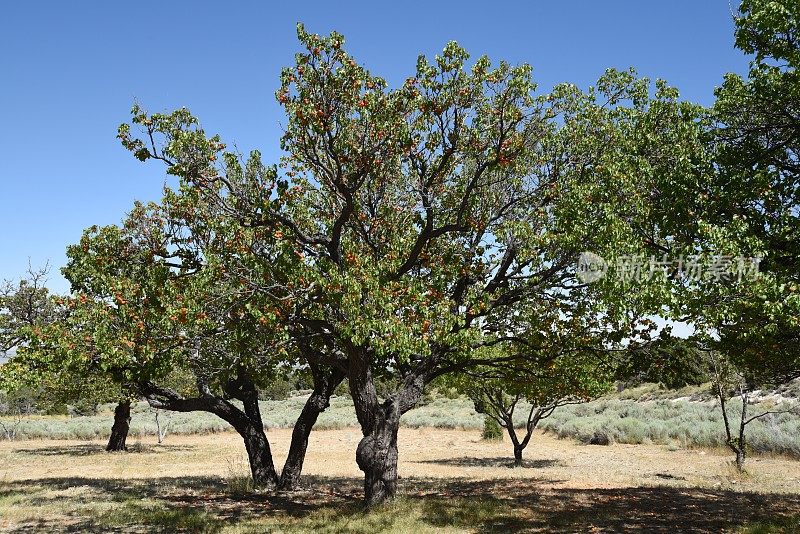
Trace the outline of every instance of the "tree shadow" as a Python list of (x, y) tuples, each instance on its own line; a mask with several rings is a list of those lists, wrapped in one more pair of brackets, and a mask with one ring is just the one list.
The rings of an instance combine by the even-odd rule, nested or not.
[[(215, 532), (238, 525), (241, 530), (290, 530), (298, 526), (311, 531), (338, 532), (369, 531), (392, 531), (395, 521), (412, 516), (431, 528), (463, 529), (480, 532), (627, 532), (658, 533), (687, 532), (708, 533), (730, 530), (753, 521), (781, 522), (800, 513), (800, 495), (662, 486), (611, 489), (597, 488), (578, 489), (553, 487), (552, 480), (545, 483), (525, 478), (498, 478), (490, 480), (422, 478), (401, 478), (399, 502), (387, 508), (365, 513), (361, 503), (363, 484), (360, 478), (304, 476), (298, 491), (279, 493), (255, 492), (242, 495), (232, 493), (223, 479), (215, 477), (165, 477), (150, 479), (107, 479), (80, 477), (37, 479), (0, 483), (0, 495), (28, 507), (66, 507), (70, 521), (65, 523), (62, 514), (49, 519), (45, 516), (8, 529), (12, 532), (123, 532), (135, 527), (154, 532), (192, 531)], [(88, 500), (94, 503), (105, 501), (103, 506), (80, 508)]]
[(57, 446), (48, 446), (32, 448), (20, 448), (13, 451), (17, 454), (36, 456), (65, 456), (80, 457), (96, 455), (121, 454), (152, 453), (163, 453), (193, 450), (192, 446), (158, 444), (160, 445), (142, 444), (134, 444), (129, 446), (127, 451), (118, 451), (110, 452), (105, 450), (105, 445), (99, 444), (84, 444)]
[[(460, 457), (456, 458), (448, 458), (429, 460), (422, 460), (414, 463), (429, 464), (434, 464), (457, 467), (479, 467), (496, 468), (500, 467), (515, 468), (513, 459), (502, 457)], [(563, 466), (563, 462), (551, 459), (537, 459), (533, 460), (523, 459), (522, 468), (537, 469), (541, 469), (550, 467)]]

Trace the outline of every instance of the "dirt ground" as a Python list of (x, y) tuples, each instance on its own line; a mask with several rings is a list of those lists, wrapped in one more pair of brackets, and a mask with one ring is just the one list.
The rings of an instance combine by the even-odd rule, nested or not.
[[(411, 507), (396, 514), (417, 514), (420, 523), (389, 523), (385, 531), (425, 528), (438, 532), (530, 531), (661, 532), (720, 532), (754, 521), (774, 521), (800, 513), (800, 462), (780, 458), (750, 457), (746, 475), (736, 474), (725, 451), (672, 450), (656, 445), (587, 446), (537, 433), (527, 450), (524, 468), (511, 468), (509, 442), (484, 442), (477, 431), (402, 428), (400, 432), (400, 491)], [(232, 510), (243, 522), (251, 515), (253, 495), (237, 498), (224, 486), (248, 473), (241, 439), (234, 433), (201, 436), (169, 436), (160, 446), (151, 438), (128, 438), (132, 452), (107, 454), (101, 442), (25, 441), (0, 443), (0, 530), (15, 531), (102, 529), (97, 510), (86, 511), (84, 504), (93, 490), (125, 489), (163, 509), (176, 506), (196, 509), (196, 495), (216, 495), (215, 506), (202, 508), (215, 521)], [(315, 525), (307, 522), (315, 507), (343, 507), (353, 510), (361, 495), (361, 475), (353, 456), (360, 434), (356, 428), (313, 432), (304, 469), (304, 490), (282, 497), (255, 495), (278, 516), (292, 517), (288, 523), (256, 525), (252, 531), (356, 531), (377, 531), (365, 520), (344, 522), (335, 514)], [(276, 429), (268, 432), (278, 468), (286, 455), (291, 429)], [(231, 528), (230, 521), (217, 524), (219, 528), (204, 528), (201, 523), (173, 523), (176, 530), (219, 531)], [(481, 513), (471, 509), (479, 501), (487, 506)], [(133, 523), (120, 523), (117, 530), (124, 533)], [(169, 523), (150, 524), (169, 530)]]

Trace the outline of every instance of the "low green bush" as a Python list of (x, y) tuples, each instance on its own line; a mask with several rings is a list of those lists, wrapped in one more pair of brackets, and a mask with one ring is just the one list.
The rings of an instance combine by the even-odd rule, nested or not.
[[(679, 400), (638, 401), (619, 399), (602, 399), (590, 403), (560, 408), (549, 418), (540, 423), (540, 428), (561, 438), (571, 438), (588, 444), (602, 435), (608, 437), (611, 442), (632, 444), (653, 443), (676, 447), (724, 447), (726, 438), (720, 408), (713, 402), (694, 402)], [(789, 412), (765, 417), (750, 424), (747, 429), (750, 449), (757, 453), (774, 453), (800, 457), (800, 417)], [(749, 406), (749, 411), (752, 415), (771, 406)], [(736, 410), (736, 401), (731, 401), (732, 409)]]
[(493, 418), (486, 416), (484, 419), (484, 427), (482, 435), (482, 439), (489, 441), (502, 441), (503, 437), (503, 429)]

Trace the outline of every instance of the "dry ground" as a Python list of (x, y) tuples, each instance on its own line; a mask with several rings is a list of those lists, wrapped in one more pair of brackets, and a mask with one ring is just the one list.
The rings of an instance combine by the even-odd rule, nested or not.
[[(169, 436), (162, 446), (149, 439), (130, 439), (132, 452), (107, 454), (100, 442), (30, 441), (0, 442), (0, 532), (56, 532), (79, 531), (118, 532), (198, 531), (213, 532), (512, 532), (735, 532), (745, 524), (759, 523), (753, 532), (800, 531), (800, 462), (777, 458), (750, 458), (747, 475), (736, 475), (723, 451), (669, 450), (663, 446), (639, 445), (587, 446), (537, 433), (528, 450), (525, 468), (510, 469), (510, 444), (483, 442), (476, 431), (401, 428), (400, 433), (400, 498), (397, 504), (367, 515), (360, 510), (361, 474), (354, 461), (354, 451), (361, 434), (355, 429), (313, 432), (305, 467), (304, 489), (291, 494), (271, 495), (248, 491), (244, 477), (248, 469), (240, 438), (232, 433), (198, 436)], [(285, 456), (291, 430), (269, 430), (278, 466)]]

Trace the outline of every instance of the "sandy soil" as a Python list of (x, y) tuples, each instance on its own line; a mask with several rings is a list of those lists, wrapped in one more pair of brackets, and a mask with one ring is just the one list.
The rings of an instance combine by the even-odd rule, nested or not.
[[(780, 458), (750, 457), (746, 476), (738, 476), (730, 466), (731, 456), (722, 451), (683, 450), (671, 451), (660, 445), (583, 445), (537, 433), (526, 451), (525, 468), (510, 469), (511, 448), (509, 442), (483, 442), (478, 431), (401, 428), (400, 437), (400, 478), (459, 478), (471, 480), (512, 479), (533, 479), (543, 486), (563, 489), (620, 488), (659, 485), (800, 494), (800, 462)], [(168, 436), (164, 444), (158, 445), (153, 438), (128, 438), (135, 454), (98, 454), (104, 443), (55, 440), (0, 442), (0, 481), (81, 476), (91, 478), (134, 478), (200, 476), (226, 477), (247, 473), (247, 463), (240, 437), (233, 432), (206, 436)], [(312, 433), (303, 474), (327, 477), (360, 478), (361, 474), (354, 460), (354, 452), (361, 435), (357, 429), (320, 431)], [(291, 429), (275, 429), (268, 432), (277, 466), (282, 466), (291, 435)]]

